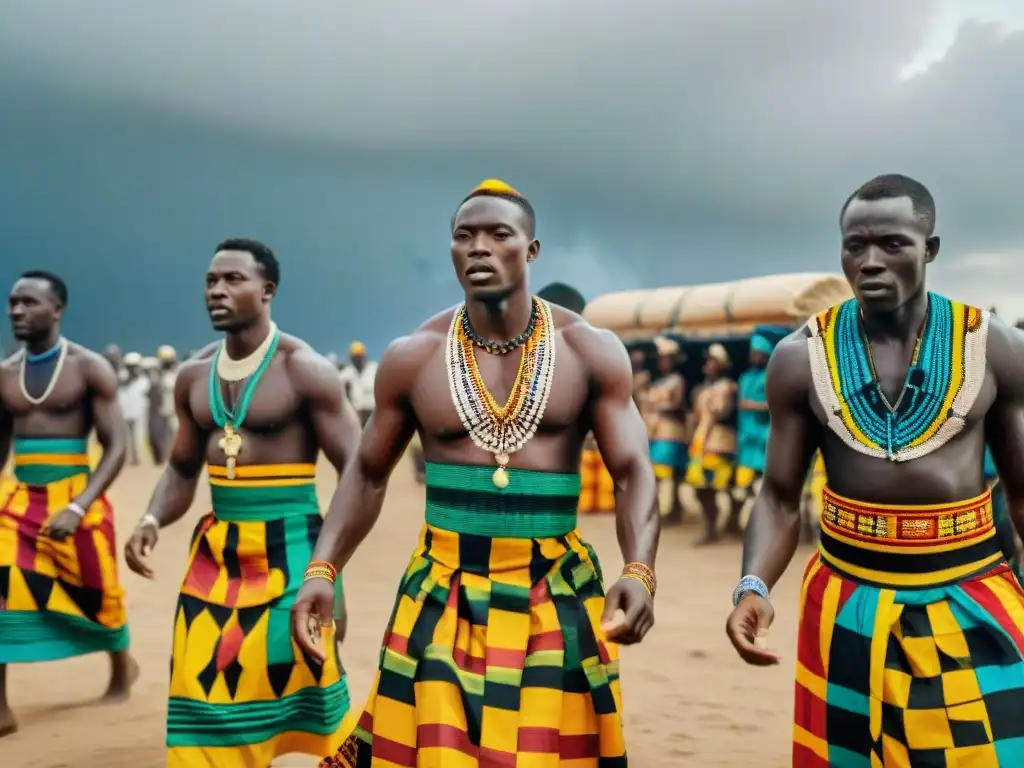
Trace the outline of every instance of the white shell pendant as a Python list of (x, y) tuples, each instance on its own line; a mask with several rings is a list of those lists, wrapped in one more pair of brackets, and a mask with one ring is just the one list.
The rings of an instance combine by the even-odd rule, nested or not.
[(511, 457), (506, 453), (495, 454), (495, 459), (499, 466), (492, 475), (492, 483), (499, 489), (506, 489), (510, 483), (510, 478), (506, 468)]

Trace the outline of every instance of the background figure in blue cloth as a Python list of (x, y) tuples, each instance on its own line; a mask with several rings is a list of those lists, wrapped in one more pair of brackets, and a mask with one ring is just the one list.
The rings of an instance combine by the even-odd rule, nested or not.
[(992, 489), (992, 495), (993, 513), (996, 531), (1001, 548), (1018, 579), (1024, 583), (1024, 575), (1022, 575), (1020, 559), (1017, 552), (1016, 536), (1002, 485), (999, 481), (998, 473), (990, 450), (986, 449), (984, 465), (985, 478)]
[(772, 351), (782, 337), (772, 329), (756, 328), (750, 342), (749, 368), (738, 378), (737, 466), (734, 477), (735, 495), (734, 516), (727, 526), (727, 532), (740, 533), (739, 514), (742, 506), (754, 493), (756, 484), (764, 471), (770, 421), (765, 393), (766, 366)]

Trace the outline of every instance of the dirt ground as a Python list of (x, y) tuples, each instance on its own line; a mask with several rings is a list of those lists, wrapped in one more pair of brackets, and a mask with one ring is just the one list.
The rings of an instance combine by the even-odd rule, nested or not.
[[(658, 562), (660, 590), (656, 605), (657, 625), (641, 647), (623, 649), (623, 690), (629, 755), (636, 768), (664, 768), (721, 766), (771, 768), (789, 765), (796, 610), (800, 571), (811, 550), (803, 549), (776, 593), (777, 619), (770, 643), (783, 653), (783, 665), (769, 670), (746, 668), (732, 652), (723, 630), (738, 572), (740, 549), (736, 541), (708, 549), (694, 549), (695, 523), (664, 532)], [(0, 765), (9, 768), (154, 768), (164, 765), (164, 726), (172, 615), (192, 525), (209, 500), (204, 488), (189, 516), (164, 533), (154, 557), (157, 581), (147, 582), (124, 569), (134, 653), (141, 665), (141, 674), (130, 703), (101, 709), (90, 705), (104, 690), (108, 672), (106, 661), (97, 655), (56, 663), (12, 667), (9, 676), (12, 703), (20, 720), (21, 732), (0, 741)], [(406, 564), (422, 520), (423, 491), (413, 483), (411, 469), (404, 467), (395, 473), (380, 522), (347, 569), (346, 580), (350, 620), (344, 655), (355, 705), (360, 707), (368, 687), (399, 577)], [(159, 472), (146, 467), (126, 470), (111, 492), (122, 539), (142, 513)], [(615, 574), (621, 565), (611, 516), (583, 517), (580, 528), (601, 556), (606, 574)], [(325, 504), (333, 488), (333, 472), (321, 471), (320, 496)], [(308, 757), (281, 758), (274, 766), (308, 767), (316, 763)]]

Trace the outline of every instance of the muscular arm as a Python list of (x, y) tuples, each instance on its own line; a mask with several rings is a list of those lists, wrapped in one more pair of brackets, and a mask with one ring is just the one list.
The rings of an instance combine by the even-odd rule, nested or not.
[(766, 395), (771, 421), (763, 483), (754, 504), (745, 535), (741, 574), (758, 576), (771, 588), (783, 574), (794, 554), (799, 540), (800, 502), (812, 455), (817, 448), (815, 418), (809, 403), (809, 364), (805, 338), (794, 334), (778, 346), (768, 365), (766, 383)]
[(201, 471), (205, 462), (205, 447), (207, 436), (196, 422), (189, 403), (190, 388), (202, 363), (187, 363), (176, 378), (174, 390), (174, 401), (179, 424), (167, 466), (156, 486), (148, 506), (147, 513), (155, 518), (161, 528), (176, 522), (187, 512), (192, 503)]
[[(684, 403), (685, 388), (682, 377), (676, 377), (671, 388), (669, 389), (667, 397), (659, 400), (653, 405), (656, 411), (672, 413), (678, 412)], [(632, 385), (632, 376), (631, 378), (631, 387)]]
[(1005, 492), (1012, 520), (1019, 535), (1024, 536), (1024, 334), (992, 316), (988, 340), (988, 364), (995, 378), (997, 391), (993, 404), (986, 415), (985, 434)]
[(358, 417), (345, 394), (341, 377), (335, 367), (325, 358), (310, 350), (301, 350), (292, 354), (289, 360), (289, 373), (296, 390), (306, 403), (318, 445), (340, 475), (355, 456), (361, 433), (361, 425)]
[(108, 488), (116, 478), (124, 463), (126, 452), (126, 430), (118, 401), (118, 386), (117, 377), (108, 362), (98, 355), (89, 355), (83, 359), (83, 373), (90, 394), (94, 425), (98, 442), (102, 448), (102, 454), (96, 469), (91, 473), (86, 489), (73, 500), (84, 509), (88, 509)]
[(333, 562), (340, 572), (379, 518), (389, 476), (403, 454), (415, 431), (416, 423), (408, 404), (409, 389), (431, 345), (420, 343), (414, 336), (396, 340), (391, 344), (381, 360), (375, 382), (375, 410), (363, 433), (354, 459), (348, 464), (332, 499), (312, 559)]
[(640, 562), (653, 568), (660, 535), (660, 517), (657, 510), (657, 486), (649, 456), (647, 430), (632, 396), (632, 373), (629, 357), (622, 343), (613, 334), (586, 327), (573, 336), (573, 346), (589, 367), (594, 390), (592, 408), (593, 432), (602, 458), (615, 483), (617, 507), (616, 527), (621, 550), (625, 563)]
[(0, 400), (0, 473), (3, 470), (7, 463), (9, 456), (13, 433), (13, 418), (11, 414), (7, 409), (1, 398)]

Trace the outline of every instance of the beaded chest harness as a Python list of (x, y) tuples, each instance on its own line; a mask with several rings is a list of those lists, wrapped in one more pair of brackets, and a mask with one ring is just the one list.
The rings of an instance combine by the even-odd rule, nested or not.
[(497, 465), (492, 479), (497, 488), (506, 488), (510, 480), (506, 469), (511, 455), (522, 448), (536, 432), (545, 411), (552, 386), (555, 355), (554, 329), (550, 306), (544, 301), (534, 297), (534, 316), (531, 331), (522, 343), (523, 350), (513, 387), (504, 406), (499, 406), (487, 389), (480, 374), (475, 355), (474, 340), (467, 332), (466, 306), (455, 311), (447, 338), (446, 359), (451, 397), (463, 425), (473, 442), (480, 448), (493, 454)]
[(989, 313), (930, 292), (928, 312), (901, 394), (893, 405), (882, 392), (863, 330), (858, 304), (853, 298), (810, 319), (808, 326), (812, 334), (808, 341), (812, 376), (817, 396), (827, 415), (829, 428), (850, 448), (869, 456), (903, 463), (936, 451), (960, 433), (984, 382)]

